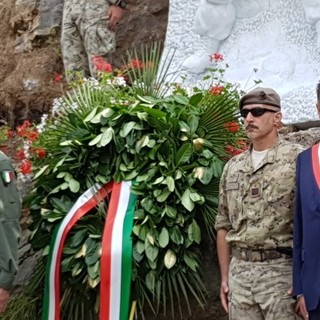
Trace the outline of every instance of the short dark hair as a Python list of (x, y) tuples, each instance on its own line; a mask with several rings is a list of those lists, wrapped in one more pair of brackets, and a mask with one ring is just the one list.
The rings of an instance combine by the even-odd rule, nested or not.
[(320, 80), (317, 85), (316, 91), (317, 95), (317, 102), (320, 103)]

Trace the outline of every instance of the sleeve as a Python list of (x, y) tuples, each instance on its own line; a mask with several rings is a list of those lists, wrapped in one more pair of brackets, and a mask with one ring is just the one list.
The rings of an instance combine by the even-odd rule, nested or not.
[(16, 175), (9, 159), (0, 160), (0, 241), (1, 245), (0, 250), (0, 287), (9, 290), (11, 289), (18, 267), (18, 244), (21, 232), (19, 220), (21, 213), (21, 202), (19, 193), (17, 189), (16, 180)]
[(226, 179), (228, 171), (229, 165), (229, 163), (227, 163), (224, 168), (220, 181), (219, 188), (219, 197), (218, 212), (216, 217), (215, 226), (216, 232), (220, 229), (224, 229), (228, 231), (231, 229), (231, 222), (230, 224), (228, 205), (226, 190)]
[(301, 271), (303, 262), (302, 259), (302, 248), (303, 236), (302, 229), (303, 231), (302, 208), (301, 202), (300, 179), (300, 171), (302, 170), (301, 165), (301, 157), (299, 154), (297, 160), (296, 185), (296, 198), (294, 219), (294, 223), (293, 246), (293, 295), (296, 296), (300, 294), (303, 294), (301, 278)]

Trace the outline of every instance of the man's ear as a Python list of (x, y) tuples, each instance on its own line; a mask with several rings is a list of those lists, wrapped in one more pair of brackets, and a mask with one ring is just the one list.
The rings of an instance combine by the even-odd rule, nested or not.
[(282, 119), (282, 113), (280, 112), (276, 112), (274, 116), (274, 120), (276, 124), (280, 124)]

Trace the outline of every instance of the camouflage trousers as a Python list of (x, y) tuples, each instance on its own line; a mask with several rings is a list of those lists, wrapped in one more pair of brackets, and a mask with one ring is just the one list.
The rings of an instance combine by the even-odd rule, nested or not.
[(293, 305), (294, 301), (288, 293), (292, 283), (292, 260), (283, 258), (258, 262), (243, 261), (233, 257), (231, 260), (229, 272), (229, 320), (291, 320), (300, 319), (294, 312)]
[(68, 81), (72, 80), (75, 74), (79, 72), (82, 77), (96, 77), (96, 71), (93, 65), (92, 60), (93, 56), (101, 56), (106, 59), (109, 53), (114, 51), (115, 47), (115, 34), (107, 28), (108, 22), (108, 18), (107, 14), (109, 7), (109, 2), (105, 0), (96, 0), (92, 1), (84, 0), (65, 0), (63, 12), (61, 45), (63, 60), (67, 78)]

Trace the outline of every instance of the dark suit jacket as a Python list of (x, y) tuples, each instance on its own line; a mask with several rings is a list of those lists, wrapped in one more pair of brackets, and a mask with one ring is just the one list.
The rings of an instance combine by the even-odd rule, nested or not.
[(299, 154), (297, 162), (297, 182), (296, 205), (294, 223), (293, 271), (293, 291), (294, 295), (304, 294), (308, 311), (316, 309), (320, 300), (320, 167), (318, 150), (320, 145), (318, 144)]

